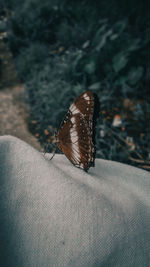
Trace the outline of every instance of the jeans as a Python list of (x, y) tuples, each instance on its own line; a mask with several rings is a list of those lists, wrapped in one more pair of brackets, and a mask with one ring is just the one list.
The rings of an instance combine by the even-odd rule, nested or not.
[(88, 173), (73, 166), (65, 156), (56, 154), (50, 162), (49, 158), (51, 155), (44, 156), (26, 143), (12, 136), (0, 136), (0, 266), (21, 267), (90, 267), (94, 266), (123, 267), (133, 266), (138, 267), (150, 267), (150, 173), (131, 166), (111, 161), (96, 159), (96, 164), (95, 168), (90, 168)]

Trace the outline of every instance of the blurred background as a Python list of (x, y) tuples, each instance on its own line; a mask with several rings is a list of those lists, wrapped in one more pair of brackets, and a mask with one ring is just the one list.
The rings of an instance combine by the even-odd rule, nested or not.
[(126, 163), (143, 169), (150, 170), (150, 11), (149, 1), (125, 0), (94, 1), (90, 0), (27, 0), (23, 1), (19, 0), (0, 0), (0, 135), (11, 134), (24, 140), (40, 151), (48, 143), (50, 153), (53, 149), (53, 138), (54, 132), (59, 126), (71, 102), (85, 90), (91, 90), (98, 95), (100, 102), (100, 115), (98, 119), (96, 135), (97, 157)]

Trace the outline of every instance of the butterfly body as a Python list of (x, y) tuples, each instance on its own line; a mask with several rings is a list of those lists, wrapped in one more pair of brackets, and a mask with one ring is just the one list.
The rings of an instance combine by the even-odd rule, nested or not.
[(58, 132), (57, 137), (58, 147), (75, 166), (85, 170), (86, 171), (92, 166), (94, 166), (95, 157), (94, 134), (94, 122), (93, 115), (94, 117), (95, 98), (94, 94), (90, 91), (86, 91), (77, 98), (70, 107), (64, 119)]

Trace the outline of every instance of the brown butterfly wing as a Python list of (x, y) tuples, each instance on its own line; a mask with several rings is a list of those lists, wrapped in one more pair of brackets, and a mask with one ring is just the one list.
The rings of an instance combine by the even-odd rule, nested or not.
[(69, 110), (72, 114), (76, 114), (79, 113), (83, 115), (87, 122), (90, 128), (92, 128), (93, 124), (93, 120), (94, 106), (94, 102), (95, 98), (93, 92), (89, 91), (86, 91), (77, 98), (70, 107)]
[(79, 113), (73, 114), (75, 115), (71, 114), (68, 113), (67, 118), (61, 128), (59, 132), (57, 137), (58, 141), (58, 146), (67, 157), (74, 165), (87, 171), (91, 166), (94, 166), (94, 157), (95, 151), (92, 139), (92, 131), (83, 115)]
[(96, 118), (99, 113), (99, 102), (97, 96), (90, 91), (86, 91), (77, 98), (70, 107), (62, 123), (59, 131), (57, 137), (58, 142), (58, 146), (67, 157), (74, 165), (87, 171), (91, 166), (94, 166), (95, 154), (95, 146), (94, 148), (95, 140), (95, 128)]
[(96, 94), (91, 91), (87, 91), (83, 93), (73, 102), (74, 103), (70, 106), (69, 111), (72, 114), (78, 114), (78, 113), (82, 114), (86, 121), (88, 125), (92, 132), (92, 137), (94, 145), (95, 143), (95, 131), (96, 121), (99, 115), (100, 107), (99, 99), (98, 98)]

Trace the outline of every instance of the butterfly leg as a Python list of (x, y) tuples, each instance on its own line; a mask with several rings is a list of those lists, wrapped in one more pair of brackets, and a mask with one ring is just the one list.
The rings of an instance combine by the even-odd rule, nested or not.
[(54, 152), (53, 150), (53, 154), (52, 157), (48, 160), (52, 160), (55, 155), (57, 148), (55, 148)]
[(43, 153), (44, 157), (47, 151), (48, 146), (49, 144), (47, 142), (46, 147), (44, 147), (43, 151), (44, 149)]

